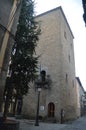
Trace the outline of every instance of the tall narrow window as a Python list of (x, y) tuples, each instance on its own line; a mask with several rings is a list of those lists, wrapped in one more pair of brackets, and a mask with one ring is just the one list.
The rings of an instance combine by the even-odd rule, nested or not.
[(66, 82), (68, 82), (68, 74), (66, 74)]
[(64, 30), (64, 35), (65, 39), (67, 39), (67, 35), (65, 31)]
[(69, 63), (70, 61), (70, 55), (68, 57), (69, 59)]

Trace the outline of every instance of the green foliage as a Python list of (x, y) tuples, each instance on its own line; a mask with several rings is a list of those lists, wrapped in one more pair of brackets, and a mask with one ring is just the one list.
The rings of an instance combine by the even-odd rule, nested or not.
[[(17, 100), (20, 99), (22, 103), (23, 95), (27, 94), (29, 88), (28, 84), (35, 79), (36, 75), (37, 65), (38, 59), (36, 55), (35, 54), (35, 48), (37, 45), (38, 37), (40, 33), (40, 28), (38, 28), (38, 24), (39, 23), (35, 22), (34, 15), (34, 2), (31, 0), (22, 0), (22, 4), (21, 9), (19, 20), (17, 28), (17, 31), (15, 37), (15, 41), (12, 49), (11, 58), (9, 69), (10, 77), (7, 77), (6, 84), (4, 92), (5, 107), (4, 108), (3, 118), (6, 119), (8, 111), (9, 104), (12, 99), (14, 99), (13, 113), (15, 116), (16, 108), (20, 108), (17, 105)], [(18, 112), (20, 113), (22, 112), (20, 110), (16, 109), (21, 112)], [(22, 109), (22, 106), (21, 107)]]
[(82, 0), (83, 8), (84, 11), (83, 18), (86, 26), (86, 0)]
[(10, 69), (11, 75), (11, 81), (14, 85), (17, 92), (17, 94), (25, 95), (28, 91), (29, 86), (28, 85), (29, 82), (34, 80), (36, 75), (37, 65), (37, 63), (38, 59), (35, 54), (35, 47), (37, 46), (38, 36), (40, 33), (40, 29), (38, 29), (38, 24), (34, 19), (34, 2), (31, 0), (23, 0), (22, 3), (21, 11), (17, 28), (17, 31), (15, 37), (15, 42), (12, 50), (11, 61)]

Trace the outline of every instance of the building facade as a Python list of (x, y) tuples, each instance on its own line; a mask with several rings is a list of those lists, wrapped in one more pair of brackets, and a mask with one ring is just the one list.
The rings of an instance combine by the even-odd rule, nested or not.
[[(40, 71), (45, 71), (47, 75), (51, 78), (52, 82), (49, 88), (43, 87), (42, 88), (40, 95), (40, 101), (39, 112), (39, 116), (45, 119), (50, 118), (54, 118), (58, 121), (62, 120), (61, 119), (61, 112), (63, 109), (64, 113), (64, 120), (74, 119), (78, 117), (79, 116), (79, 112), (77, 110), (77, 96), (76, 92), (77, 92), (76, 88), (75, 71), (75, 65), (74, 54), (73, 41), (74, 37), (71, 30), (66, 18), (61, 7), (59, 7), (44, 13), (36, 17), (36, 21), (38, 21), (41, 28), (41, 34), (39, 38), (38, 47), (37, 45), (36, 53), (39, 57), (39, 64), (38, 66)], [(37, 101), (37, 91), (34, 84), (33, 84), (29, 90), (29, 93), (24, 98), (23, 109), (22, 113), (27, 116), (30, 117), (35, 117), (36, 113)]]
[(10, 57), (11, 51), (14, 41), (14, 37), (16, 30), (18, 19), (20, 11), (21, 0), (0, 0), (0, 113), (2, 110), (2, 108), (1, 108), (3, 100), (3, 93), (5, 84), (5, 80), (7, 75), (8, 66)]
[(78, 91), (78, 93), (77, 93), (79, 96), (78, 100), (79, 98), (79, 102), (80, 106), (79, 104), (80, 108), (80, 114), (82, 117), (85, 113), (86, 115), (86, 96), (85, 91), (83, 87), (79, 77), (76, 77), (76, 84)]

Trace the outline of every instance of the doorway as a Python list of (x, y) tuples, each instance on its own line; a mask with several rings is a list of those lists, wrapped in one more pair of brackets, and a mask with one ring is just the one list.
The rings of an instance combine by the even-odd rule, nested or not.
[(55, 113), (55, 107), (54, 102), (53, 104), (52, 102), (48, 104), (48, 117), (54, 117)]

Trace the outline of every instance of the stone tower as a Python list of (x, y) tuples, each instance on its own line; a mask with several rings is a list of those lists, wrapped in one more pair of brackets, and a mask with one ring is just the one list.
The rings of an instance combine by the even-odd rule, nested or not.
[[(77, 118), (78, 117), (80, 113), (77, 112), (77, 97), (76, 90), (75, 73), (75, 69), (74, 52), (73, 41), (74, 37), (71, 30), (66, 18), (61, 7), (59, 7), (54, 9), (37, 16), (35, 21), (39, 21), (39, 24), (41, 28), (41, 34), (39, 38), (38, 46), (36, 50), (36, 53), (39, 57), (40, 55), (39, 62), (39, 66), (41, 66), (41, 71), (44, 70), (46, 71), (47, 75), (49, 75), (51, 77), (52, 81), (52, 83), (49, 89), (42, 88), (42, 90), (40, 94), (40, 107), (39, 115), (43, 118), (54, 118), (58, 121), (60, 121), (61, 117), (61, 110), (64, 110), (64, 118), (65, 120)], [(35, 90), (35, 86), (34, 86), (30, 88), (28, 95), (24, 97), (23, 112), (24, 115), (28, 115), (30, 117), (35, 117), (37, 101), (37, 91)]]
[(2, 111), (1, 108), (3, 100), (3, 93), (4, 89), (5, 81), (7, 74), (7, 72), (9, 61), (11, 51), (14, 41), (14, 37), (16, 30), (18, 19), (20, 11), (21, 0), (0, 0), (0, 112)]

